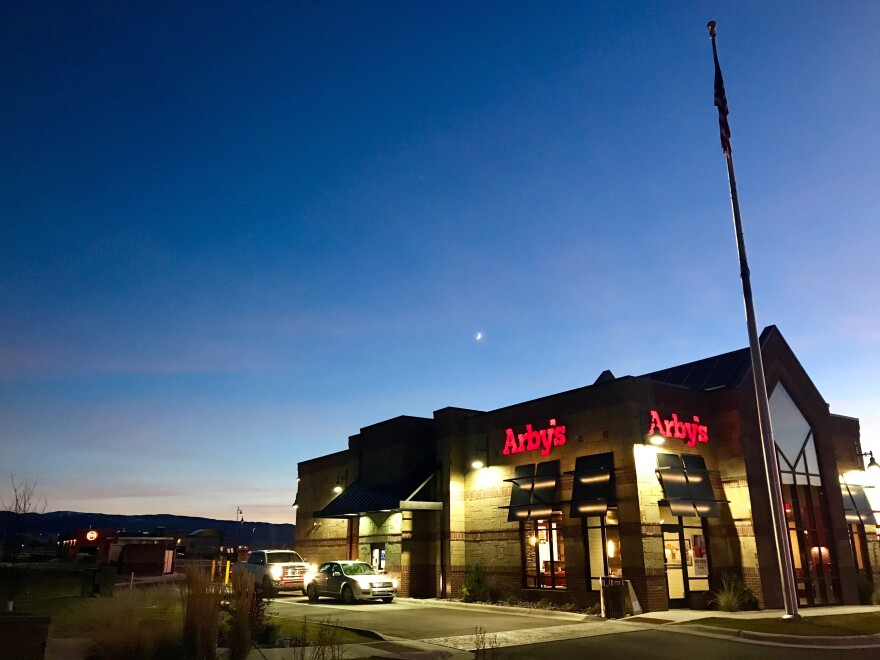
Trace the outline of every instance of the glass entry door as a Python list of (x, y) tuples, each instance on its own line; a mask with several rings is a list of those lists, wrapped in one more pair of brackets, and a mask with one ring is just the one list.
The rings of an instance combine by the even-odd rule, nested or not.
[(677, 525), (661, 525), (662, 530), (669, 602), (670, 607), (682, 607), (686, 606), (685, 576), (684, 559), (682, 550), (681, 527)]

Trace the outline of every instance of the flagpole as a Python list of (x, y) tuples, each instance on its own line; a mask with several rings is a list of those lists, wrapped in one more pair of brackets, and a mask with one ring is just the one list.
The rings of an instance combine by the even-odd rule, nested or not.
[(767, 480), (777, 556), (782, 584), (782, 592), (786, 613), (783, 619), (799, 619), (798, 604), (791, 554), (788, 525), (785, 518), (775, 441), (773, 435), (764, 370), (755, 316), (749, 270), (743, 233), (730, 139), (730, 131), (727, 119), (728, 110), (716, 45), (716, 22), (710, 21), (707, 26), (712, 45), (715, 68), (715, 105), (718, 106), (722, 148), (725, 153), (733, 217), (738, 251), (752, 367), (757, 402), (758, 424), (761, 436), (765, 471)]

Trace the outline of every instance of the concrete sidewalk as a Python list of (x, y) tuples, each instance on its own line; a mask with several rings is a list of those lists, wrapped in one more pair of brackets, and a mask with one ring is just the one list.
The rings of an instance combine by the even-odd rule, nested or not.
[[(786, 612), (782, 609), (735, 612), (726, 612), (714, 610), (703, 610), (675, 609), (665, 611), (648, 613), (632, 617), (628, 617), (623, 620), (647, 623), (685, 623), (709, 617), (721, 618), (742, 619), (781, 618)], [(842, 615), (860, 613), (880, 613), (880, 606), (836, 606), (805, 608), (798, 610), (803, 618), (832, 615)]]
[(602, 620), (597, 616), (574, 612), (568, 612), (526, 607), (484, 603), (467, 603), (455, 600), (430, 598), (421, 599), (397, 597), (398, 602), (416, 605), (462, 609), (474, 611), (525, 617), (536, 617), (556, 619), (571, 622), (581, 622)]

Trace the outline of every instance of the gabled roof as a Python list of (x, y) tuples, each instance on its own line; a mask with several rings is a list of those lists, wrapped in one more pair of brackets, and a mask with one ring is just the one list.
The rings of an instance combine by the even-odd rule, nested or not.
[[(646, 374), (639, 377), (667, 384), (702, 390), (733, 388), (739, 386), (750, 370), (751, 364), (749, 347), (737, 350)], [(771, 325), (764, 329), (759, 340), (762, 347), (773, 332), (777, 332), (776, 326)]]

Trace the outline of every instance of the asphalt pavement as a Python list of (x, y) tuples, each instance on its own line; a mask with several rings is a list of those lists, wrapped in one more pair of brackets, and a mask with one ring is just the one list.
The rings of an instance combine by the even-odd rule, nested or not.
[(561, 624), (584, 623), (594, 625), (602, 623), (598, 618), (578, 615), (557, 616), (557, 613), (519, 608), (493, 608), (489, 611), (460, 607), (449, 607), (398, 598), (390, 604), (366, 601), (349, 605), (330, 599), (322, 599), (316, 603), (310, 603), (307, 598), (282, 596), (274, 600), (270, 610), (279, 616), (299, 620), (304, 617), (314, 621), (326, 621), (347, 627), (378, 632), (384, 637), (413, 640), (426, 640), (436, 638), (466, 637), (472, 640), (477, 626), (489, 633), (494, 633), (555, 627)]
[(555, 660), (582, 660), (588, 656), (590, 660), (611, 659), (658, 659), (711, 658), (719, 660), (767, 660), (800, 658), (812, 660), (848, 659), (877, 657), (877, 650), (853, 649), (849, 650), (802, 648), (754, 643), (741, 640), (736, 641), (715, 637), (707, 637), (678, 633), (665, 629), (639, 630), (594, 637), (511, 647), (499, 648), (497, 657), (504, 660), (551, 658)]
[[(299, 620), (306, 618), (377, 633), (384, 640), (348, 649), (350, 657), (398, 657), (417, 658), (468, 657), (476, 645), (476, 629), (484, 630), (486, 644), (494, 647), (492, 658), (560, 658), (672, 658), (679, 660), (684, 656), (743, 659), (796, 658), (839, 659), (872, 657), (878, 649), (830, 649), (810, 647), (794, 647), (770, 641), (759, 642), (699, 631), (695, 626), (688, 631), (667, 624), (678, 618), (687, 624), (690, 615), (662, 613), (618, 621), (606, 621), (597, 617), (534, 609), (465, 604), (432, 600), (397, 599), (391, 604), (364, 602), (348, 605), (329, 599), (313, 603), (302, 597), (282, 597), (273, 602), (272, 611), (280, 616)], [(753, 616), (772, 616), (771, 611)]]

